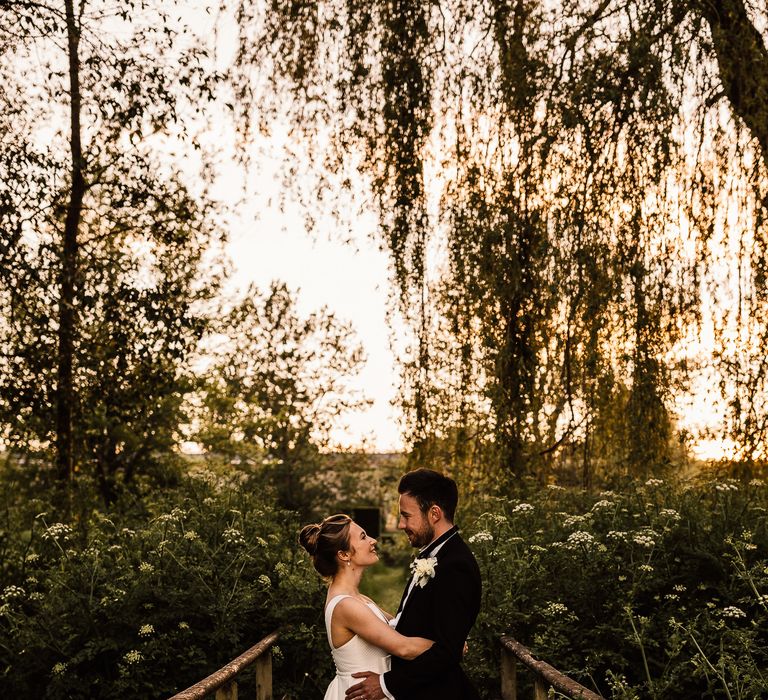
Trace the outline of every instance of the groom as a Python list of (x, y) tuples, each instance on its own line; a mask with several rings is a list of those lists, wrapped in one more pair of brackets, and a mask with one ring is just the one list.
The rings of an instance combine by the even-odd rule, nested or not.
[(390, 622), (402, 635), (423, 637), (436, 641), (433, 646), (415, 659), (408, 661), (392, 656), (391, 670), (380, 676), (370, 672), (354, 673), (353, 677), (365, 679), (346, 690), (347, 700), (432, 700), (474, 700), (479, 697), (460, 666), (465, 642), (479, 612), (481, 597), (481, 578), (475, 558), (460, 536), (453, 522), (458, 499), (457, 484), (450, 478), (430, 469), (417, 469), (404, 475), (398, 485), (400, 517), (398, 528), (404, 531), (412, 546), (421, 549), (417, 559), (411, 566), (413, 573), (404, 593), (396, 617)]

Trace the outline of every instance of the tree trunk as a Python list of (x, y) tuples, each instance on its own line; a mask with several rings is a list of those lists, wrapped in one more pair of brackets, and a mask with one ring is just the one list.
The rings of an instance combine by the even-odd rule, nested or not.
[(57, 470), (61, 481), (71, 481), (74, 475), (72, 414), (75, 397), (73, 378), (73, 362), (76, 321), (75, 304), (78, 255), (78, 231), (80, 223), (85, 186), (80, 126), (79, 36), (79, 29), (75, 15), (74, 0), (65, 0), (68, 48), (70, 93), (70, 118), (71, 182), (61, 252), (59, 286), (59, 314), (57, 376), (57, 411), (56, 434)]
[(695, 6), (709, 24), (722, 82), (726, 94), (735, 113), (745, 124), (762, 149), (762, 158), (768, 167), (768, 50), (760, 33), (751, 22), (742, 0), (698, 0)]

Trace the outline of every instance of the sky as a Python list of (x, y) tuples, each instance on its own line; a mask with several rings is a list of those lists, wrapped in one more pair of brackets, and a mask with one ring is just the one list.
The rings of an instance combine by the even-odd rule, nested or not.
[[(344, 416), (330, 437), (342, 448), (362, 447), (367, 451), (381, 452), (400, 451), (403, 447), (398, 425), (399, 412), (391, 405), (396, 395), (398, 379), (387, 316), (389, 292), (389, 254), (380, 250), (373, 237), (377, 222), (374, 211), (350, 200), (344, 235), (337, 235), (331, 217), (321, 217), (316, 230), (308, 232), (305, 220), (307, 209), (296, 201), (297, 192), (311, 202), (315, 184), (309, 176), (299, 176), (288, 185), (282, 178), (289, 137), (287, 125), (274, 122), (270, 135), (259, 130), (252, 132), (251, 163), (247, 170), (238, 164), (231, 114), (219, 104), (210, 106), (198, 135), (202, 144), (219, 152), (217, 180), (210, 186), (209, 195), (223, 203), (228, 212), (220, 221), (228, 236), (227, 251), (231, 264), (230, 292), (245, 291), (252, 282), (264, 292), (274, 280), (285, 282), (295, 297), (300, 315), (306, 316), (325, 307), (341, 320), (351, 322), (367, 358), (363, 369), (349, 384), (372, 402), (368, 409)], [(187, 22), (201, 37), (212, 33), (216, 25), (216, 60), (221, 71), (228, 67), (237, 44), (232, 18), (205, 10), (208, 0), (191, 0), (180, 11), (180, 27)], [(362, 209), (355, 219), (351, 209)], [(190, 164), (197, 158), (191, 154)]]
[[(284, 281), (295, 294), (299, 312), (305, 316), (325, 306), (339, 318), (352, 324), (367, 357), (363, 370), (349, 384), (360, 391), (373, 403), (365, 410), (348, 415), (332, 434), (334, 441), (344, 448), (364, 447), (367, 451), (388, 452), (403, 449), (397, 421), (398, 414), (392, 403), (396, 394), (397, 375), (394, 355), (391, 349), (387, 308), (389, 283), (388, 254), (380, 250), (370, 235), (375, 223), (372, 218), (361, 218), (353, 228), (357, 233), (349, 244), (327, 229), (311, 233), (306, 230), (302, 208), (297, 204), (282, 209), (277, 203), (279, 184), (268, 163), (259, 167), (249, 188), (254, 191), (248, 202), (235, 207), (235, 214), (228, 223), (229, 233), (228, 253), (233, 265), (232, 284), (243, 291), (253, 282), (263, 290), (274, 280)], [(224, 190), (238, 191), (240, 173), (233, 169), (220, 183)]]

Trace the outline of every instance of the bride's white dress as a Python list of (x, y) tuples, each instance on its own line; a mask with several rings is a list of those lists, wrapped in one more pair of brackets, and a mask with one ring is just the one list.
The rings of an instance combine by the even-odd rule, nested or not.
[[(334, 648), (331, 636), (331, 621), (334, 609), (341, 600), (352, 596), (344, 595), (337, 595), (328, 602), (325, 611), (325, 623), (328, 639), (336, 669), (336, 676), (330, 684), (324, 696), (324, 700), (345, 700), (345, 689), (361, 681), (350, 676), (353, 672), (369, 671), (381, 674), (390, 669), (390, 656), (383, 650), (373, 645), (356, 635), (338, 648)], [(373, 603), (367, 603), (369, 608), (386, 623), (386, 618), (379, 608)]]

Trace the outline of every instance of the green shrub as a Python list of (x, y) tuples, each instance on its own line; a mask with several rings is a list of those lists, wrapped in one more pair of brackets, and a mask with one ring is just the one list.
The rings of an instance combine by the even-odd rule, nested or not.
[(652, 478), (642, 485), (596, 494), (550, 486), (524, 500), (486, 501), (485, 511), (466, 529), (484, 574), (484, 600), (467, 663), (488, 698), (498, 689), (499, 633), (509, 633), (561, 671), (608, 696), (666, 698), (732, 697), (753, 698), (768, 694), (768, 546), (766, 485), (759, 479), (744, 483), (728, 480), (671, 485)]
[[(302, 689), (326, 682), (331, 667), (321, 621), (324, 590), (318, 577), (298, 554), (295, 537), (299, 526), (294, 514), (273, 508), (269, 494), (251, 489), (248, 476), (240, 473), (219, 474), (202, 467), (181, 478), (175, 490), (154, 492), (124, 502), (107, 515), (94, 510), (64, 523), (41, 509), (33, 518), (21, 504), (15, 514), (7, 507), (1, 536), (4, 557), (0, 587), (0, 684), (16, 697), (53, 698), (112, 698), (167, 697), (211, 673), (277, 627), (288, 624), (292, 630), (281, 638), (275, 657), (276, 682), (281, 690), (305, 698)], [(317, 677), (305, 675), (310, 668)]]

